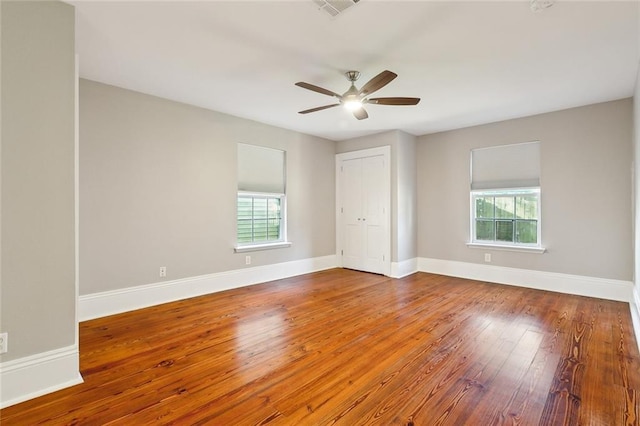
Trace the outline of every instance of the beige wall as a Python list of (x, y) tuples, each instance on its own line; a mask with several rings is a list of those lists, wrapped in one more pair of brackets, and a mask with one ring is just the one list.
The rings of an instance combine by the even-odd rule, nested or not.
[(635, 91), (633, 101), (633, 112), (634, 128), (633, 137), (634, 165), (633, 174), (634, 178), (633, 187), (633, 199), (634, 229), (634, 274), (633, 274), (635, 289), (637, 293), (640, 277), (640, 70), (639, 68), (636, 80)]
[(417, 186), (416, 137), (403, 132), (398, 132), (397, 167), (397, 192), (396, 196), (397, 202), (397, 261), (399, 262), (411, 259), (416, 258), (417, 254)]
[(0, 329), (9, 333), (9, 352), (0, 357), (2, 362), (73, 345), (76, 339), (75, 300), (74, 151), (75, 107), (74, 11), (72, 6), (57, 2), (19, 2), (1, 1), (2, 61), (2, 130), (1, 163), (2, 289)]
[(392, 243), (391, 252), (392, 262), (398, 262), (414, 258), (417, 252), (416, 235), (416, 162), (415, 158), (416, 138), (401, 131), (396, 130), (337, 142), (336, 153), (342, 153), (384, 146), (391, 146), (391, 235)]
[[(493, 265), (631, 281), (633, 268), (632, 208), (631, 204), (632, 130), (632, 100), (625, 99), (616, 101), (420, 137), (418, 141), (418, 255), (422, 257), (483, 264), (484, 252), (493, 252)], [(469, 239), (469, 151), (474, 148), (523, 142), (541, 140), (542, 244), (549, 250), (544, 255), (504, 251), (493, 251), (468, 248), (465, 244)]]
[[(334, 142), (86, 80), (80, 80), (80, 294), (88, 294), (159, 282), (159, 266), (167, 266), (167, 280), (245, 268), (245, 255), (252, 255), (252, 266), (263, 265), (335, 254), (335, 195)], [(235, 205), (237, 181), (236, 146), (240, 142), (286, 150), (287, 173), (288, 235), (293, 247), (237, 254), (233, 250), (236, 236)]]

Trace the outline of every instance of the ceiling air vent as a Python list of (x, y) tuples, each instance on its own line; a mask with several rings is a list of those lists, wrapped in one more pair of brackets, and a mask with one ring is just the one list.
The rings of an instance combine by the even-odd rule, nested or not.
[(332, 17), (335, 17), (350, 7), (358, 3), (361, 0), (312, 0), (320, 10), (324, 11)]
[(530, 8), (533, 12), (537, 12), (550, 7), (554, 5), (555, 1), (556, 0), (531, 0), (530, 3)]

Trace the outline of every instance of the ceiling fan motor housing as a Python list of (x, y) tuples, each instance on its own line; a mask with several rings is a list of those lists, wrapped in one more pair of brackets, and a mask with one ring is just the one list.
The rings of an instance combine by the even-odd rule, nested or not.
[(351, 70), (353, 71), (347, 71), (345, 74), (348, 80), (353, 83), (354, 82), (360, 77), (360, 72)]

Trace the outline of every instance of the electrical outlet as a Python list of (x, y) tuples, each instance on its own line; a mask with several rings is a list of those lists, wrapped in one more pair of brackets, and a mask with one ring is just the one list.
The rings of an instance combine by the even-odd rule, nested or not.
[(0, 354), (8, 352), (8, 333), (0, 333)]
[(484, 261), (488, 263), (490, 263), (492, 261), (491, 257), (492, 257), (490, 253), (485, 253), (484, 257)]
[(245, 263), (246, 265), (250, 265), (251, 263), (251, 256), (247, 255), (246, 257), (245, 255)]
[(163, 267), (160, 267), (159, 274), (160, 277), (166, 277), (167, 273), (167, 269), (164, 265)]

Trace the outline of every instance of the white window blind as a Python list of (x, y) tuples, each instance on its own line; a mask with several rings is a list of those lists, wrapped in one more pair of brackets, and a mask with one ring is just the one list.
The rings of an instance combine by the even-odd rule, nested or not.
[(526, 188), (540, 187), (540, 142), (531, 142), (485, 148), (471, 150), (471, 190)]
[(240, 143), (238, 145), (238, 191), (266, 193), (285, 194), (285, 151)]

